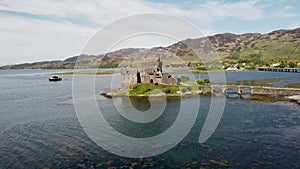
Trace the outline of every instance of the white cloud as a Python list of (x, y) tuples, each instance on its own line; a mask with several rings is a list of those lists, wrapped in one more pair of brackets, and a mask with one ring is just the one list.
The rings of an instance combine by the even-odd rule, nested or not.
[(251, 1), (243, 1), (239, 2), (231, 3), (211, 2), (207, 2), (209, 3), (203, 5), (203, 8), (206, 9), (210, 16), (215, 17), (213, 16), (225, 18), (227, 17), (231, 17), (243, 20), (257, 20), (262, 18), (262, 14), (260, 10), (260, 9), (255, 6), (255, 2)]
[(6, 10), (20, 12), (28, 13), (36, 15), (53, 16), (65, 20), (74, 20), (72, 19), (88, 21), (95, 24), (102, 25), (107, 24), (112, 21), (124, 16), (147, 11), (158, 11), (155, 8), (144, 5), (139, 1), (126, 1), (118, 0), (110, 1), (88, 0), (90, 1), (74, 0), (63, 0), (65, 1), (47, 0), (40, 1), (34, 0), (23, 1), (15, 0), (3, 0), (0, 6), (0, 10)]
[(80, 53), (80, 50), (89, 37), (95, 32), (95, 30), (74, 25), (70, 25), (38, 20), (27, 20), (29, 19), (11, 17), (5, 16), (7, 17), (0, 17), (0, 22), (2, 23), (0, 26), (0, 34), (1, 38), (0, 42), (1, 48), (1, 52), (0, 59), (2, 63), (1, 64), (13, 63), (26, 62), (46, 60), (59, 59), (65, 58), (72, 55)]
[(132, 0), (124, 1), (120, 0), (108, 1), (91, 0), (87, 1), (75, 0), (67, 0), (63, 1), (45, 0), (41, 1), (33, 0), (22, 1), (16, 0), (2, 0), (0, 7), (1, 10), (6, 10), (29, 13), (34, 15), (53, 16), (67, 20), (78, 19), (78, 16), (85, 20), (99, 25), (99, 24), (103, 25), (124, 16), (146, 12), (164, 12), (188, 19), (190, 18), (201, 22), (208, 23), (214, 22), (215, 19), (221, 18), (232, 17), (244, 20), (254, 20), (262, 18), (259, 8), (256, 7), (254, 1), (246, 1), (229, 3), (225, 3), (218, 1), (210, 1), (200, 4), (195, 3), (194, 5), (189, 6), (189, 8), (181, 6), (177, 4), (167, 3), (157, 3), (138, 0)]
[(293, 7), (291, 6), (285, 6), (284, 9), (284, 11), (289, 11), (293, 9)]
[[(104, 26), (122, 17), (135, 14), (147, 12), (162, 12), (181, 17), (190, 21), (201, 29), (206, 36), (217, 32), (211, 28), (216, 22), (230, 18), (236, 18), (242, 20), (257, 20), (261, 18), (262, 14), (260, 10), (253, 1), (245, 1), (226, 3), (219, 1), (207, 1), (203, 3), (188, 4), (184, 6), (173, 3), (158, 3), (139, 0), (132, 0), (124, 1), (120, 0), (108, 1), (91, 0), (87, 1), (75, 0), (66, 0), (62, 1), (56, 0), (42, 0), (44, 1), (32, 0), (23, 1), (15, 0), (2, 0), (0, 4), (0, 10), (16, 12), (19, 16), (13, 16), (9, 13), (0, 15), (0, 38), (1, 49), (0, 64), (30, 61), (61, 59), (79, 53), (86, 40), (96, 31), (96, 28)], [(149, 23), (150, 25), (155, 23)]]
[(214, 23), (220, 19), (225, 19), (229, 17), (234, 18), (236, 18), (242, 20), (257, 20), (262, 18), (262, 14), (261, 11), (256, 5), (255, 1), (242, 1), (238, 2), (226, 3), (219, 1), (208, 1), (206, 2), (192, 5), (187, 8), (187, 7), (184, 8), (179, 6), (167, 4), (161, 4), (158, 9), (164, 10), (179, 16), (186, 18), (190, 18), (201, 23)]
[(292, 11), (294, 8), (294, 7), (289, 5), (287, 6), (282, 7), (282, 9), (278, 11), (277, 10), (275, 14), (272, 15), (275, 16), (278, 18), (282, 19), (286, 19), (293, 18), (293, 17), (298, 18), (298, 15), (300, 14), (295, 13)]
[(172, 42), (174, 43), (180, 40), (183, 40), (188, 38), (203, 37), (203, 34), (197, 29), (190, 24), (182, 20), (172, 16), (167, 15), (163, 15), (159, 13), (145, 13), (147, 14), (135, 15), (130, 17), (126, 17), (105, 27), (94, 36), (89, 42), (86, 49), (85, 48), (84, 53), (93, 53), (93, 54), (106, 52), (107, 50), (117, 42), (121, 40), (125, 40), (128, 42), (123, 42), (121, 46), (132, 47), (147, 47), (155, 45), (155, 46), (168, 45)]

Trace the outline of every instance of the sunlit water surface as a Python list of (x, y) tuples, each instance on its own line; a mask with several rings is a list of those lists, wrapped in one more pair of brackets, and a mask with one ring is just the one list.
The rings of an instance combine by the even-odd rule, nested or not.
[[(191, 103), (200, 105), (197, 119), (190, 133), (177, 146), (163, 154), (148, 158), (136, 159), (121, 157), (110, 153), (97, 146), (85, 133), (78, 120), (74, 109), (72, 97), (72, 76), (64, 76), (63, 81), (56, 83), (47, 82), (48, 74), (68, 70), (20, 70), (16, 71), (0, 71), (0, 168), (31, 168), (54, 167), (64, 168), (68, 167), (75, 168), (92, 167), (96, 168), (121, 167), (128, 168), (132, 166), (138, 168), (180, 167), (217, 168), (227, 167), (232, 168), (299, 168), (300, 142), (300, 106), (292, 103), (265, 103), (235, 98), (227, 98), (226, 106), (220, 124), (210, 139), (202, 144), (198, 143), (198, 138), (209, 109), (211, 97), (201, 97), (200, 102), (195, 98), (185, 98)], [(97, 102), (105, 109), (104, 116), (112, 127), (119, 132), (132, 137), (150, 137), (158, 134), (168, 129), (173, 123), (177, 117), (180, 103), (180, 99), (169, 99), (164, 113), (156, 120), (147, 124), (134, 123), (127, 120), (118, 113), (114, 107), (112, 100), (98, 94), (110, 88), (113, 75), (106, 75), (95, 77), (95, 90)], [(227, 81), (243, 80), (282, 77), (287, 78), (286, 82), (294, 83), (300, 81), (300, 73), (247, 72), (237, 72), (235, 73), (226, 73)], [(131, 99), (132, 104), (140, 111), (147, 110), (150, 106), (148, 100), (142, 99)], [(196, 77), (206, 78), (205, 73)], [(83, 80), (88, 77), (82, 76)]]

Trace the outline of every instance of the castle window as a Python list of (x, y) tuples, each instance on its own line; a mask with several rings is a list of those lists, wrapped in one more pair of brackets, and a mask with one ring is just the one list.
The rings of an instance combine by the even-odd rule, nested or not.
[(137, 83), (141, 83), (141, 79), (140, 72), (138, 72), (137, 75)]
[(153, 83), (153, 79), (150, 79), (150, 83)]

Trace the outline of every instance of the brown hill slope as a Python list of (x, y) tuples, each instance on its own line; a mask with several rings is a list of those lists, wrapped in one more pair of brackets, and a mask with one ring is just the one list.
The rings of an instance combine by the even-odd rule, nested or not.
[[(174, 63), (179, 63), (183, 60), (187, 62), (196, 62), (200, 60), (195, 53), (198, 53), (199, 55), (209, 57), (212, 53), (216, 52), (223, 61), (245, 61), (250, 62), (253, 60), (258, 59), (262, 61), (268, 62), (280, 60), (300, 60), (300, 28), (291, 30), (278, 30), (265, 34), (253, 33), (249, 33), (237, 35), (229, 33), (218, 34), (211, 36), (201, 38), (184, 40), (166, 47), (157, 47), (149, 49), (142, 49), (130, 48), (118, 50), (110, 53), (99, 55), (85, 55), (75, 56), (62, 61), (49, 61), (6, 66), (0, 67), (3, 69), (10, 69), (39, 68), (44, 69), (49, 68), (53, 69), (64, 68), (73, 68), (77, 59), (89, 65), (87, 68), (108, 67), (118, 67), (118, 66), (130, 63), (131, 64), (134, 59), (138, 64), (139, 60), (151, 57), (161, 56), (162, 60), (166, 61), (164, 65), (170, 65)], [(205, 60), (210, 58), (201, 58)]]

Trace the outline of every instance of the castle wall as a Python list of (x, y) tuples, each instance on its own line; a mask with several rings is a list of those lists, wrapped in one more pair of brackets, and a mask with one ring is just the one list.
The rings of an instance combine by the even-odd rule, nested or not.
[(122, 89), (128, 89), (131, 85), (135, 85), (139, 82), (144, 83), (161, 84), (170, 85), (179, 85), (180, 81), (181, 80), (172, 77), (169, 73), (163, 74), (162, 71), (162, 63), (159, 58), (156, 60), (149, 60), (146, 65), (146, 66), (151, 68), (145, 68), (141, 71), (139, 73), (137, 69), (122, 69), (121, 71), (122, 85)]
[(179, 85), (180, 81), (177, 79), (172, 77), (169, 73), (164, 73), (166, 74), (163, 74), (162, 78), (162, 82), (163, 84), (172, 85)]
[(156, 68), (151, 68), (153, 69), (149, 68), (151, 69), (146, 69), (142, 71), (141, 72), (142, 75), (141, 79), (142, 83), (151, 83), (156, 84), (154, 83), (161, 84), (162, 82), (162, 74), (161, 70), (160, 70)]
[(122, 89), (128, 89), (130, 85), (136, 85), (137, 81), (137, 69), (122, 69), (121, 72), (121, 81)]

